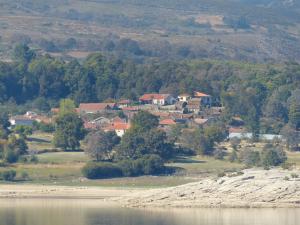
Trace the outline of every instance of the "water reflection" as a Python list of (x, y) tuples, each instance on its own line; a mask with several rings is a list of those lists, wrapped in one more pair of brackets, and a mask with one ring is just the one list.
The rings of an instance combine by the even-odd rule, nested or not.
[(300, 209), (162, 209), (131, 209), (121, 208), (111, 204), (96, 200), (4, 200), (0, 200), (0, 224), (3, 225), (192, 225), (196, 224), (203, 225), (300, 225)]

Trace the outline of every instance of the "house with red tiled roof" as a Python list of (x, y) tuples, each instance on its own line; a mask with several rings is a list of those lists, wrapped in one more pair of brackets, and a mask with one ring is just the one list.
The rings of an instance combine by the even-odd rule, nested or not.
[(116, 131), (114, 132), (118, 135), (116, 136), (122, 137), (128, 130), (129, 128), (130, 130), (131, 125), (128, 123), (125, 122), (121, 123), (113, 123), (106, 127), (104, 129), (105, 132), (112, 131)]
[(212, 104), (212, 96), (201, 92), (195, 91), (194, 94), (194, 98), (200, 99), (201, 105), (204, 106), (211, 106)]
[(177, 124), (175, 120), (173, 119), (163, 119), (165, 120), (161, 120), (159, 123), (159, 125), (165, 127), (163, 126), (167, 126), (176, 125)]
[(163, 105), (170, 105), (175, 104), (176, 100), (172, 95), (168, 94), (161, 94), (153, 93), (151, 94), (145, 94), (139, 98), (139, 100), (142, 104), (146, 104)]
[(119, 108), (121, 108), (121, 109), (125, 107), (129, 107), (132, 103), (132, 100), (126, 99), (122, 99), (124, 100), (120, 100), (118, 103)]
[(93, 114), (102, 112), (108, 110), (114, 110), (118, 109), (117, 104), (115, 103), (81, 103), (79, 106), (79, 113), (82, 114)]

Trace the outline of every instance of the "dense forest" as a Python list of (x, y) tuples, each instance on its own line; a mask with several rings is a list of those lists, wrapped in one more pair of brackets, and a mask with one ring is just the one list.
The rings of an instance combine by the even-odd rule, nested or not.
[(52, 106), (57, 106), (60, 99), (65, 98), (71, 98), (78, 104), (84, 102), (91, 102), (112, 101), (123, 98), (137, 99), (141, 94), (152, 92), (169, 93), (175, 95), (185, 92), (191, 93), (197, 90), (212, 94), (216, 106), (225, 106), (228, 116), (239, 116), (244, 117), (245, 121), (253, 125), (252, 129), (259, 129), (263, 132), (272, 133), (278, 133), (292, 117), (299, 117), (300, 75), (300, 65), (296, 63), (288, 63), (280, 65), (265, 65), (236, 62), (202, 61), (197, 60), (191, 61), (153, 62), (145, 64), (136, 64), (130, 61), (105, 57), (99, 53), (90, 55), (82, 64), (76, 61), (67, 62), (45, 55), (38, 55), (25, 45), (20, 45), (15, 48), (14, 55), (15, 61), (10, 63), (0, 62), (0, 99), (3, 110), (13, 109), (13, 114), (17, 112), (15, 104), (47, 112)]

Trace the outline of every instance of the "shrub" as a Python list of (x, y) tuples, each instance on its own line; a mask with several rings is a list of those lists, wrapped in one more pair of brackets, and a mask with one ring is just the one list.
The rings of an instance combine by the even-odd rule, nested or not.
[(282, 149), (276, 148), (272, 149), (267, 149), (262, 152), (262, 157), (261, 155), (262, 161), (262, 165), (265, 166), (277, 166), (285, 162), (287, 159), (285, 152)]
[(17, 162), (17, 161), (19, 157), (19, 156), (16, 152), (11, 149), (6, 149), (5, 153), (4, 151), (4, 156), (3, 158), (5, 162), (9, 163), (13, 163)]
[(29, 162), (37, 164), (35, 163), (38, 163), (38, 157), (35, 155), (31, 155), (29, 159)]
[(4, 171), (0, 173), (0, 178), (6, 181), (13, 181), (16, 176), (16, 171), (14, 170), (7, 170), (9, 171)]
[(233, 150), (230, 154), (229, 156), (229, 160), (230, 162), (234, 162), (237, 161), (238, 158), (237, 151)]
[(123, 160), (118, 163), (118, 164), (122, 171), (123, 175), (128, 177), (133, 176), (138, 176), (143, 174), (143, 171), (139, 164), (136, 161), (138, 160)]
[(48, 133), (51, 133), (55, 131), (55, 126), (52, 124), (39, 123), (38, 128), (40, 131)]
[(290, 170), (293, 166), (293, 164), (292, 163), (284, 162), (281, 166), (282, 168), (286, 170)]
[(157, 155), (146, 155), (141, 158), (137, 160), (136, 160), (138, 165), (139, 164), (142, 169), (144, 175), (152, 175), (162, 173), (164, 170), (164, 164), (162, 159)]
[(118, 163), (119, 166), (122, 170), (124, 176), (132, 176), (147, 175), (151, 175), (158, 174), (164, 172), (165, 169), (163, 161), (158, 155), (146, 155), (142, 157), (135, 160), (123, 160)]
[(219, 177), (225, 177), (226, 175), (227, 174), (223, 171), (220, 172), (216, 175)]
[(221, 149), (216, 149), (213, 153), (215, 159), (219, 160), (223, 160), (225, 156), (225, 152)]
[(24, 180), (28, 180), (29, 178), (29, 176), (27, 172), (23, 171), (21, 174), (21, 179)]
[(300, 177), (299, 176), (299, 175), (295, 173), (292, 173), (291, 176), (291, 178), (295, 179)]
[(242, 152), (241, 157), (241, 161), (248, 166), (255, 166), (259, 165), (260, 161), (260, 156), (259, 152), (251, 150), (252, 149), (246, 149)]
[(82, 170), (83, 175), (89, 179), (97, 179), (110, 178), (121, 177), (123, 174), (121, 169), (116, 165), (112, 163), (97, 163), (93, 162), (85, 165)]

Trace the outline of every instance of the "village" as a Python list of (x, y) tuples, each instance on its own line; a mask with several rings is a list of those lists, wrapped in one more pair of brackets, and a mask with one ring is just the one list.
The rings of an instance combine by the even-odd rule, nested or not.
[[(84, 128), (88, 130), (92, 130), (115, 131), (118, 136), (122, 137), (130, 127), (130, 121), (137, 112), (142, 111), (147, 111), (159, 118), (159, 127), (165, 131), (168, 132), (172, 126), (179, 124), (189, 128), (203, 127), (211, 124), (218, 120), (225, 108), (215, 106), (211, 95), (200, 92), (194, 92), (193, 95), (185, 93), (175, 97), (170, 94), (161, 94), (155, 93), (145, 94), (140, 97), (138, 102), (128, 99), (123, 99), (117, 102), (95, 103), (81, 103), (77, 109), (76, 107), (76, 113), (84, 120)], [(59, 108), (52, 108), (50, 113), (46, 114), (40, 114), (30, 111), (23, 115), (19, 115), (11, 116), (9, 120), (12, 127), (20, 125), (21, 126), (33, 126), (34, 122), (49, 124), (53, 123), (57, 114), (59, 113)], [(245, 132), (244, 127), (231, 127), (229, 130), (235, 133), (241, 133)]]
[[(203, 128), (219, 121), (226, 108), (219, 106), (214, 106), (213, 96), (204, 93), (196, 91), (192, 94), (184, 93), (176, 97), (170, 94), (165, 94), (151, 93), (142, 95), (138, 101), (128, 99), (124, 99), (113, 102), (91, 103), (80, 103), (76, 111), (79, 117), (83, 119), (84, 123), (84, 128), (88, 131), (102, 130), (103, 132), (114, 131), (121, 138), (131, 126), (131, 120), (135, 114), (141, 111), (146, 111), (158, 117), (159, 119), (159, 128), (168, 134), (175, 125), (180, 125), (188, 131), (198, 128)], [(27, 114), (11, 116), (9, 120), (12, 127), (19, 126), (27, 126), (32, 127), (34, 123), (54, 124), (56, 116), (59, 112), (59, 108), (52, 108), (50, 113), (45, 114), (41, 114), (31, 111), (25, 112)], [(228, 139), (238, 138), (239, 139), (252, 139), (252, 133), (248, 132), (243, 120), (239, 117), (232, 117), (233, 124), (227, 127), (228, 135)], [(282, 139), (282, 135), (268, 134), (261, 134), (259, 139), (270, 141), (276, 139)]]

